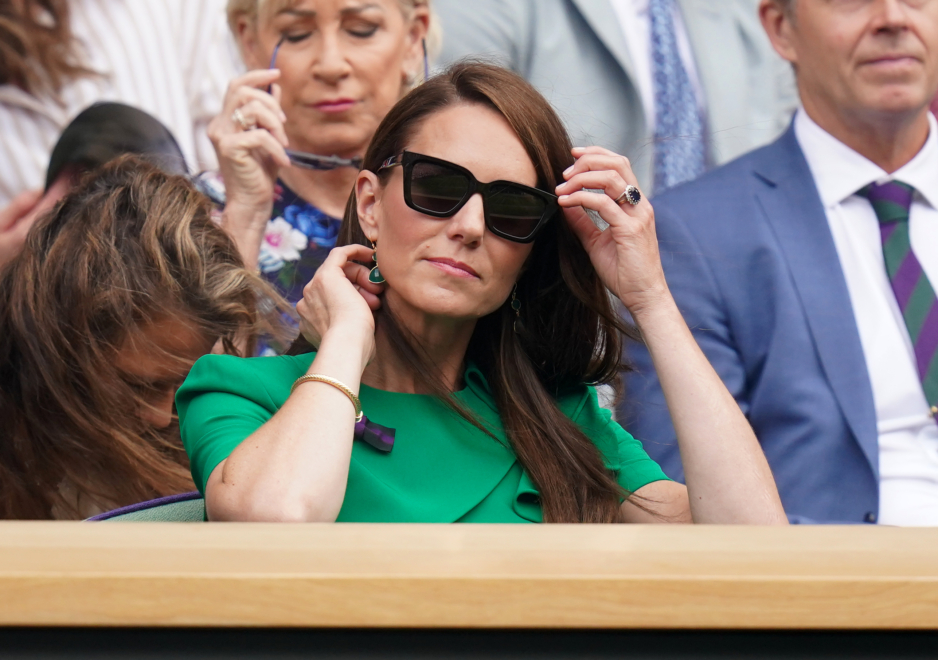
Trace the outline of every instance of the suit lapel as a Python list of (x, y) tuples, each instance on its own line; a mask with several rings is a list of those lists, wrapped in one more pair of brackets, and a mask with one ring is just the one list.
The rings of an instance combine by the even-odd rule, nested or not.
[(635, 81), (634, 68), (617, 15), (609, 2), (593, 0), (570, 0), (606, 48), (612, 55), (625, 72), (630, 80)]
[(878, 437), (872, 389), (846, 283), (824, 210), (810, 172), (791, 126), (773, 148), (767, 149), (754, 171), (761, 180), (757, 185), (757, 198), (782, 248), (803, 307), (825, 373), (847, 422), (878, 480)]

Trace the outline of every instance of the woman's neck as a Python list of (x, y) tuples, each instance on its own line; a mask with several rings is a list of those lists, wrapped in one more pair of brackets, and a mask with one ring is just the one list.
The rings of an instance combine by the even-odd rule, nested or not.
[(309, 170), (293, 166), (280, 171), (280, 178), (289, 188), (303, 199), (321, 211), (336, 218), (343, 218), (346, 204), (355, 182), (358, 172), (353, 168), (345, 167), (327, 171)]
[[(465, 356), (475, 327), (476, 321), (455, 321), (451, 319), (422, 318), (415, 323), (398, 318), (398, 322), (405, 333), (409, 332), (418, 345), (436, 368), (447, 390), (456, 391), (462, 388)], [(382, 319), (378, 324), (376, 335), (376, 358), (366, 367), (361, 381), (374, 388), (387, 391), (424, 394), (430, 393), (417, 377), (411, 366), (403, 361), (382, 328), (386, 321)]]

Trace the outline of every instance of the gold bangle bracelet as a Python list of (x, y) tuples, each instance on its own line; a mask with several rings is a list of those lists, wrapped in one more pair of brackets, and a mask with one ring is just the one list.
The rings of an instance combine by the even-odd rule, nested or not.
[(291, 388), (291, 396), (299, 385), (305, 382), (321, 382), (329, 385), (337, 389), (347, 396), (354, 406), (356, 415), (356, 422), (360, 422), (363, 417), (363, 413), (360, 400), (353, 391), (340, 381), (331, 377), (320, 374), (308, 374), (298, 378), (293, 384)]

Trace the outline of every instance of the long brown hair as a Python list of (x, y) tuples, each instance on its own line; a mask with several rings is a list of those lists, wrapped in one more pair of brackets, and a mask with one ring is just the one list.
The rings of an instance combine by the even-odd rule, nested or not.
[[(637, 332), (621, 322), (585, 251), (562, 217), (556, 217), (537, 238), (524, 271), (517, 283), (517, 296), (522, 302), (520, 332), (514, 330), (515, 313), (508, 304), (478, 322), (466, 356), (486, 373), (508, 437), (517, 456), (539, 488), (545, 522), (611, 522), (617, 519), (620, 498), (626, 495), (606, 469), (597, 446), (556, 406), (555, 397), (584, 384), (617, 383), (621, 369), (621, 335), (637, 338)], [(480, 104), (498, 111), (514, 129), (536, 169), (539, 188), (550, 191), (563, 180), (562, 173), (572, 162), (571, 143), (564, 126), (547, 101), (521, 77), (505, 69), (481, 63), (463, 62), (430, 79), (403, 98), (382, 121), (364, 157), (364, 169), (377, 173), (384, 159), (398, 155), (429, 116), (455, 104)], [(414, 338), (395, 320), (391, 309), (378, 312), (378, 323), (396, 351), (428, 390), (446, 401), (453, 402), (441, 376)], [(348, 203), (338, 243), (370, 245), (359, 224), (354, 193)]]
[[(149, 428), (135, 413), (147, 403), (133, 382), (115, 366), (116, 354), (127, 341), (146, 341), (143, 330), (168, 319), (186, 324), (209, 344), (218, 339), (226, 352), (238, 354), (262, 328), (265, 317), (255, 311), (262, 295), (268, 308), (280, 304), (275, 294), (244, 266), (234, 242), (212, 221), (210, 202), (183, 177), (166, 174), (141, 160), (128, 155), (91, 174), (31, 230), (23, 252), (0, 272), (0, 518), (79, 517), (78, 504), (64, 490), (93, 502), (119, 506), (194, 489), (175, 422), (167, 432)], [(166, 351), (159, 359), (182, 360)]]
[(66, 83), (73, 79), (95, 73), (81, 63), (78, 40), (71, 33), (68, 0), (0, 0), (0, 84), (11, 84), (36, 97), (44, 93), (55, 97)]

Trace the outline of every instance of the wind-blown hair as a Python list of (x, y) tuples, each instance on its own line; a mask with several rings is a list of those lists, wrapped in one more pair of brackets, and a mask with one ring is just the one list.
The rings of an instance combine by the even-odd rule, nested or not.
[[(599, 450), (574, 422), (558, 409), (554, 397), (583, 384), (613, 383), (618, 388), (623, 334), (637, 339), (636, 331), (622, 323), (588, 255), (563, 218), (558, 215), (539, 235), (517, 285), (517, 297), (522, 301), (520, 332), (513, 331), (515, 316), (507, 301), (495, 312), (478, 321), (467, 355), (487, 376), (511, 445), (539, 489), (545, 522), (613, 522), (617, 518), (620, 499), (626, 495), (605, 468)], [(517, 134), (537, 172), (537, 187), (551, 192), (563, 179), (562, 172), (573, 163), (571, 143), (564, 126), (547, 101), (521, 77), (505, 69), (482, 63), (462, 62), (417, 87), (394, 106), (378, 128), (364, 158), (364, 169), (386, 176), (379, 168), (384, 160), (400, 153), (429, 116), (459, 104), (480, 104), (501, 114)], [(376, 315), (379, 326), (422, 384), (468, 419), (472, 416), (457, 405), (445, 387), (439, 370), (405, 328), (401, 327), (385, 303)], [(339, 244), (369, 244), (360, 225), (353, 191), (339, 236)]]
[(96, 74), (82, 63), (78, 41), (71, 32), (68, 0), (0, 0), (0, 84), (11, 84), (34, 96), (47, 95), (56, 97), (66, 83), (77, 78)]
[[(267, 309), (279, 306), (279, 298), (255, 275), (244, 268), (235, 243), (212, 221), (210, 202), (183, 177), (167, 174), (136, 158), (127, 155), (89, 176), (31, 229), (23, 251), (0, 272), (0, 518), (80, 517), (79, 500), (102, 506), (119, 506), (194, 489), (178, 434), (178, 422), (162, 432), (147, 426), (137, 412), (147, 405), (138, 385), (115, 365), (116, 356), (127, 341), (147, 342), (142, 332), (155, 323), (183, 323), (209, 344), (217, 340), (226, 352), (239, 353), (238, 347), (250, 348), (257, 332), (271, 330), (256, 309), (263, 297)], [(165, 351), (157, 355), (172, 367), (183, 358)]]

